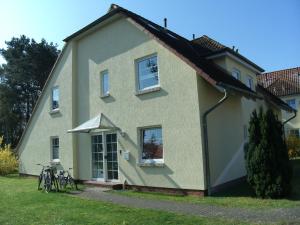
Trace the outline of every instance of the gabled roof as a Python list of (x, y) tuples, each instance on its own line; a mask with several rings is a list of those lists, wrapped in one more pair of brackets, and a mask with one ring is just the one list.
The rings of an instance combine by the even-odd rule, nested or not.
[(280, 108), (289, 112), (295, 112), (298, 110), (296, 110), (290, 106), (285, 102), (279, 98), (277, 97), (265, 88), (259, 84), (257, 84), (257, 92), (262, 94), (266, 100), (274, 105), (279, 107)]
[(210, 55), (214, 53), (219, 52), (222, 50), (225, 50), (227, 47), (224, 45), (209, 37), (205, 35), (202, 36), (193, 40), (191, 40), (191, 42), (195, 48), (197, 48), (201, 55), (205, 56)]
[(218, 65), (202, 56), (201, 52), (190, 41), (179, 35), (146, 19), (134, 13), (114, 4), (113, 4), (110, 9), (108, 13), (98, 19), (85, 27), (66, 38), (64, 41), (68, 42), (111, 17), (117, 14), (121, 14), (131, 19), (132, 22), (150, 35), (172, 51), (196, 70), (198, 74), (206, 80), (213, 85), (221, 86), (221, 87), (233, 90), (238, 92), (245, 96), (254, 98), (258, 97), (254, 91), (253, 91), (240, 81), (236, 79), (224, 69)]
[(201, 51), (201, 55), (205, 57), (212, 57), (212, 56), (227, 52), (233, 55), (252, 66), (253, 67), (260, 72), (264, 72), (264, 69), (263, 69), (245, 57), (243, 55), (239, 54), (237, 50), (235, 51), (232, 49), (224, 45), (209, 37), (205, 35), (204, 35), (196, 39), (190, 41), (196, 49), (197, 48), (200, 53)]
[(257, 76), (258, 81), (263, 87), (267, 89), (275, 95), (278, 96), (284, 96), (296, 94), (300, 94), (300, 67), (296, 67), (296, 68), (287, 69), (271, 72), (261, 74)]

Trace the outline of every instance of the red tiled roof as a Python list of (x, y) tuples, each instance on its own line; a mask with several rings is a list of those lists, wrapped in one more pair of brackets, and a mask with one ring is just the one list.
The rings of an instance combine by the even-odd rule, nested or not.
[(277, 96), (283, 96), (296, 94), (300, 94), (300, 67), (296, 67), (296, 68), (287, 69), (271, 72), (261, 74), (256, 77), (258, 81), (261, 85), (272, 93)]

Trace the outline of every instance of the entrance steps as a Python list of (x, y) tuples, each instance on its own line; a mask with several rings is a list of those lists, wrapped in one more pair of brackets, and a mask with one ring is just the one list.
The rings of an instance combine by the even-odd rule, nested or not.
[(97, 181), (89, 180), (87, 181), (83, 181), (84, 186), (85, 185), (97, 187), (101, 187), (114, 190), (119, 190), (123, 188), (123, 184), (118, 182), (111, 182)]

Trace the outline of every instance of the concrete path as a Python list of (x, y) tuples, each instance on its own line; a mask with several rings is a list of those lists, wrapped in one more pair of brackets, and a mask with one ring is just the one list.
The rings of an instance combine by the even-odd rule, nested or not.
[(83, 198), (108, 202), (125, 206), (147, 209), (151, 209), (155, 210), (166, 211), (182, 214), (205, 217), (214, 217), (227, 219), (231, 219), (241, 221), (270, 223), (279, 222), (283, 222), (291, 224), (300, 224), (300, 207), (294, 208), (290, 208), (268, 209), (261, 210), (237, 208), (232, 208), (201, 204), (184, 203), (171, 201), (161, 200), (153, 200), (134, 197), (129, 197), (110, 193), (105, 191), (110, 190), (108, 189), (96, 187), (87, 187), (84, 191), (75, 193), (72, 194), (82, 198)]

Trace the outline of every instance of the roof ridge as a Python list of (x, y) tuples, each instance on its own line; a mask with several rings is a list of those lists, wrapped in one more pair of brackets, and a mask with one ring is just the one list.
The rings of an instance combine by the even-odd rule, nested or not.
[(202, 35), (202, 36), (192, 40), (190, 41), (193, 42), (204, 38), (209, 40), (210, 41), (214, 42), (216, 44), (225, 47), (223, 48), (227, 48), (229, 47), (225, 45), (212, 38), (207, 35), (203, 34), (205, 35)]
[(277, 70), (268, 72), (261, 73), (260, 75), (270, 74), (275, 73), (286, 71), (296, 70), (294, 69), (299, 70), (300, 70), (300, 66), (297, 66), (299, 67), (295, 67), (286, 69)]

